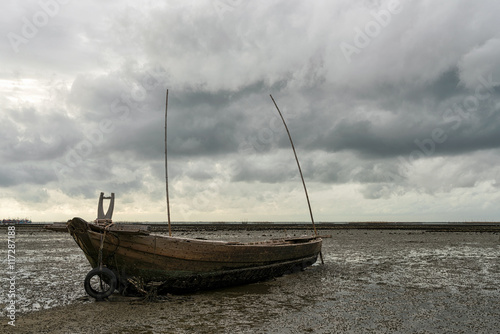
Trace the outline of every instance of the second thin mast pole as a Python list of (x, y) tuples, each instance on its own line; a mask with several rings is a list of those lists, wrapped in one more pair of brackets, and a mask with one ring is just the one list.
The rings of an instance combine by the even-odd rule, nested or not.
[(167, 147), (167, 121), (168, 99), (168, 90), (167, 88), (166, 95), (165, 116), (165, 166), (166, 188), (166, 196), (167, 210), (167, 214), (168, 226), (169, 236), (172, 236), (171, 229), (170, 211), (169, 202), (169, 195), (168, 178)]
[(307, 190), (303, 176), (299, 161), (296, 152), (291, 136), (285, 121), (282, 114), (273, 97), (270, 95), (271, 98), (281, 118), (286, 130), (292, 147), (297, 164), (302, 181), (306, 197), (313, 229), (316, 236), (318, 235), (317, 232), (309, 199)]
[[(299, 171), (304, 189), (306, 197), (310, 215), (311, 220), (315, 236), (317, 237), (318, 236), (315, 224), (308, 194), (306, 186), (298, 158), (296, 152), (291, 135), (289, 131), (283, 116), (277, 104), (271, 94), (270, 95), (270, 96), (281, 118), (289, 138), (294, 154)], [(320, 254), (321, 263), (324, 264), (323, 256), (321, 251), (320, 249), (319, 256)]]

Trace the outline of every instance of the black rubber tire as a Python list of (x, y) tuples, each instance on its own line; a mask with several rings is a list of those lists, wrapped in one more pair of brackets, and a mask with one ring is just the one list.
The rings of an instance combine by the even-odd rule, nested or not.
[[(96, 267), (89, 272), (86, 276), (84, 282), (84, 288), (88, 295), (98, 300), (102, 300), (108, 297), (113, 293), (117, 286), (117, 279), (115, 274), (109, 269), (104, 267), (102, 268)], [(97, 290), (92, 286), (91, 281), (96, 276), (101, 280), (100, 285), (105, 285), (105, 289), (101, 291), (101, 289)]]

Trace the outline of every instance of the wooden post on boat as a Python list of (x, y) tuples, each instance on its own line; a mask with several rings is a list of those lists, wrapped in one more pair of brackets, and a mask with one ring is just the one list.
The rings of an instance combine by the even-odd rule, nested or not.
[[(98, 205), (98, 212), (96, 222), (101, 223), (111, 223), (112, 221), (112, 217), (114, 208), (114, 204), (115, 194), (113, 193), (112, 192), (110, 197), (105, 197), (103, 192), (101, 192), (100, 195)], [(103, 200), (105, 199), (109, 199), (110, 201), (106, 214), (104, 213), (103, 204)]]
[[(297, 164), (301, 178), (305, 193), (309, 210), (311, 220), (315, 236), (318, 236), (315, 224), (308, 194), (305, 182), (303, 176), (299, 161), (297, 156), (295, 148), (289, 131), (283, 116), (277, 104), (271, 94), (270, 95), (270, 96), (281, 118), (289, 138), (294, 154)], [(323, 257), (321, 251), (320, 252), (320, 257), (322, 264), (324, 264)]]
[(168, 226), (169, 236), (172, 236), (171, 229), (170, 213), (169, 200), (169, 196), (168, 177), (168, 173), (167, 152), (167, 120), (168, 98), (168, 90), (167, 88), (166, 95), (165, 117), (165, 166), (166, 188), (166, 194), (167, 214)]

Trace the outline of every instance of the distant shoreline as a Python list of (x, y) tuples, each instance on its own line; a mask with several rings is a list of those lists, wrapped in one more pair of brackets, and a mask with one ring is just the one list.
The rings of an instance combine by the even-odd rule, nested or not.
[[(437, 222), (433, 223), (423, 222), (348, 222), (344, 223), (323, 222), (315, 224), (317, 230), (338, 230), (355, 229), (378, 230), (416, 230), (434, 232), (500, 232), (500, 222)], [(294, 223), (246, 222), (242, 223), (234, 222), (216, 222), (212, 223), (204, 222), (202, 223), (172, 223), (172, 231), (195, 231), (246, 230), (250, 231), (261, 230), (308, 230), (312, 231), (312, 227), (311, 223)], [(65, 223), (56, 223), (50, 224), (44, 223), (17, 224), (15, 229), (24, 230), (46, 230), (47, 227), (64, 232)], [(168, 231), (168, 224), (164, 223), (129, 223), (115, 222), (118, 224), (132, 224), (149, 225), (152, 232), (164, 232)], [(7, 225), (4, 224), (2, 228), (6, 229)]]

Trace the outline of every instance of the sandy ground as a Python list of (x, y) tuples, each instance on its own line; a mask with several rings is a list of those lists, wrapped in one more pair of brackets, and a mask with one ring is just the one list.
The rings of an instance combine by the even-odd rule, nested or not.
[[(94, 302), (85, 298), (83, 279), (90, 267), (72, 239), (66, 234), (48, 232), (19, 235), (17, 239), (18, 259), (16, 266), (18, 274), (16, 327), (8, 326), (4, 303), (2, 309), (0, 331), (8, 333), (269, 333), (361, 333), (498, 333), (500, 326), (500, 238), (498, 233), (431, 233), (423, 231), (331, 230), (332, 238), (324, 240), (323, 250), (325, 265), (316, 265), (303, 272), (256, 284), (181, 296), (169, 296), (156, 303), (144, 303), (137, 299), (114, 295), (107, 302)], [(284, 231), (238, 231), (229, 236), (233, 240), (265, 239), (284, 235)], [(203, 237), (216, 239), (224, 236), (217, 232), (206, 232)], [(1, 297), (5, 301), (5, 284), (2, 284)], [(304, 233), (300, 231), (286, 231), (288, 235)]]

